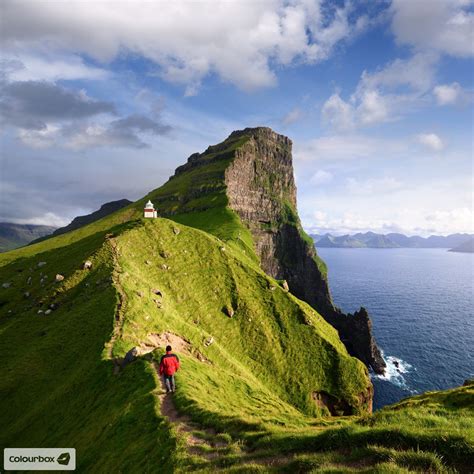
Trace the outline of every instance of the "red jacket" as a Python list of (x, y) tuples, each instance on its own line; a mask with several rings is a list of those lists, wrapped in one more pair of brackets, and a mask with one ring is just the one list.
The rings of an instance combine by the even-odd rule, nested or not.
[(167, 352), (166, 355), (163, 355), (160, 362), (159, 375), (165, 375), (169, 376), (174, 375), (175, 372), (179, 370), (180, 364), (178, 356), (170, 352)]

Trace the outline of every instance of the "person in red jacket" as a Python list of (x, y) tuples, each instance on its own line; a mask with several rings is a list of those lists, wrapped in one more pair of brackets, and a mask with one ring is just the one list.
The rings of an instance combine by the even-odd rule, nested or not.
[(166, 389), (166, 393), (175, 392), (176, 388), (174, 374), (178, 371), (180, 367), (180, 363), (179, 359), (177, 355), (172, 353), (172, 348), (168, 345), (166, 348), (166, 354), (161, 357), (159, 370), (159, 374), (163, 375)]

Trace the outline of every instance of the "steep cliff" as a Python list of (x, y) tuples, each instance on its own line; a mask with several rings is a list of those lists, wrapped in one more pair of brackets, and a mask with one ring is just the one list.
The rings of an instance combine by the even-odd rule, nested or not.
[[(167, 215), (185, 214), (225, 205), (236, 212), (251, 234), (255, 251), (265, 272), (276, 279), (286, 280), (292, 293), (312, 306), (332, 325), (336, 328), (349, 351), (377, 373), (384, 373), (385, 363), (372, 335), (370, 318), (364, 308), (352, 315), (346, 315), (334, 306), (329, 290), (325, 263), (318, 257), (312, 241), (303, 230), (297, 213), (296, 192), (292, 160), (292, 143), (290, 139), (265, 127), (257, 127), (233, 132), (223, 143), (210, 147), (202, 154), (196, 153), (190, 156), (186, 164), (177, 169), (173, 178), (152, 197), (158, 200), (158, 207)], [(182, 221), (189, 224), (185, 216)]]

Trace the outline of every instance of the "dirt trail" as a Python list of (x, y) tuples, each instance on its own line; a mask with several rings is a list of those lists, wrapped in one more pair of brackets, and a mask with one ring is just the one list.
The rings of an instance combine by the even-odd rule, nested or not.
[(226, 446), (226, 443), (213, 439), (216, 434), (214, 430), (210, 429), (203, 429), (200, 425), (193, 423), (188, 416), (180, 414), (175, 407), (172, 394), (166, 394), (163, 378), (159, 374), (159, 364), (154, 361), (153, 365), (161, 385), (162, 393), (158, 395), (161, 402), (161, 414), (168, 418), (169, 422), (173, 424), (178, 433), (183, 434), (187, 445), (187, 450), (190, 455), (198, 455), (210, 461), (219, 455), (218, 449)]

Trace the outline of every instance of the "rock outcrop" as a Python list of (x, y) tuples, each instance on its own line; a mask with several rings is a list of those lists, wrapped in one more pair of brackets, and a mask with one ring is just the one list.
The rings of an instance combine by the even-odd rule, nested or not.
[(249, 139), (235, 151), (235, 157), (225, 174), (225, 179), (230, 207), (236, 211), (252, 233), (262, 267), (267, 273), (277, 279), (287, 280), (291, 292), (314, 307), (324, 318), (338, 330), (342, 339), (350, 353), (360, 359), (377, 373), (384, 373), (385, 363), (372, 335), (371, 321), (366, 310), (362, 308), (353, 315), (345, 315), (333, 304), (328, 285), (324, 263), (318, 257), (312, 241), (303, 231), (297, 214), (296, 189), (293, 173), (292, 156), (292, 143), (290, 139), (264, 127), (234, 132), (229, 138), (241, 135), (250, 135)]
[[(328, 285), (325, 264), (318, 256), (312, 240), (303, 230), (297, 212), (296, 191), (292, 159), (292, 143), (290, 139), (265, 127), (257, 127), (233, 132), (223, 143), (209, 147), (203, 154), (196, 153), (190, 156), (187, 163), (177, 168), (175, 174), (154, 199), (158, 202), (158, 206), (164, 215), (204, 211), (216, 202), (233, 209), (252, 234), (256, 251), (264, 271), (275, 279), (284, 280), (292, 293), (312, 306), (332, 325), (337, 329), (349, 352), (360, 359), (377, 373), (384, 373), (385, 363), (372, 335), (370, 318), (364, 308), (352, 315), (346, 315), (334, 306)], [(189, 178), (179, 190), (172, 185), (173, 180), (188, 174)]]

